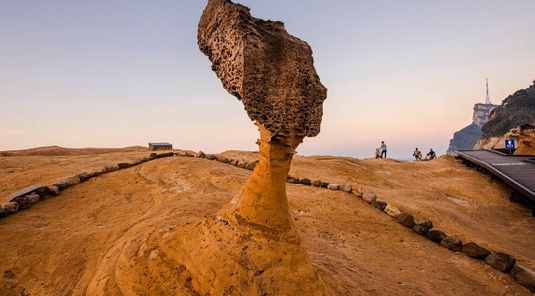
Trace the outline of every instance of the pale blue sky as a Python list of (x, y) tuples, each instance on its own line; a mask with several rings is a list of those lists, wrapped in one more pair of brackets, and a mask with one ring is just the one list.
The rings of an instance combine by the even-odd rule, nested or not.
[[(120, 147), (146, 144), (151, 141), (169, 141), (176, 147), (215, 153), (230, 149), (256, 150), (257, 129), (247, 117), (241, 103), (225, 91), (196, 44), (197, 23), (206, 3), (202, 0), (149, 1), (77, 0), (0, 0), (0, 150), (18, 149), (50, 145), (70, 147)], [(471, 122), (473, 104), (485, 101), (485, 79), (489, 78), (492, 102), (498, 103), (516, 90), (528, 87), (535, 78), (535, 17), (535, 0), (454, 0), (446, 1), (412, 0), (403, 1), (369, 0), (306, 1), (278, 0), (269, 1), (243, 0), (238, 2), (250, 7), (254, 17), (283, 21), (289, 33), (309, 43), (313, 48), (316, 68), (323, 83), (329, 90), (324, 106), (323, 130), (317, 138), (307, 138), (298, 150), (303, 155), (342, 155), (362, 158), (371, 157), (382, 139), (389, 145), (389, 157), (410, 157), (415, 146), (426, 151), (431, 147), (443, 155), (453, 133)]]

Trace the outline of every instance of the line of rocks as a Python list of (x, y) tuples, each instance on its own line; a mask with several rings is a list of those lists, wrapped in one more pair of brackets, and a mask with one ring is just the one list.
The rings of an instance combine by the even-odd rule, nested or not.
[(357, 187), (357, 191), (351, 184), (336, 184), (324, 182), (318, 179), (299, 178), (288, 176), (287, 183), (294, 184), (299, 184), (334, 190), (339, 190), (353, 194), (395, 219), (398, 223), (411, 229), (417, 234), (422, 235), (448, 249), (455, 252), (461, 252), (465, 255), (472, 258), (483, 260), (489, 265), (494, 268), (505, 273), (510, 273), (519, 284), (529, 289), (530, 292), (535, 293), (535, 272), (525, 266), (519, 265), (515, 258), (511, 255), (499, 252), (492, 252), (474, 242), (464, 244), (460, 239), (454, 236), (448, 236), (443, 232), (439, 230), (434, 230), (432, 221), (424, 220), (416, 222), (413, 214), (402, 212), (397, 208), (387, 204), (387, 202), (378, 200), (376, 195), (372, 190), (367, 190)]
[(254, 170), (259, 161), (257, 160), (253, 162), (249, 162), (240, 160), (230, 159), (226, 157), (218, 155), (210, 154), (206, 154), (202, 151), (199, 151), (195, 156), (194, 154), (187, 152), (181, 152), (175, 153), (176, 156), (189, 157), (195, 157), (209, 160), (213, 160), (227, 164), (229, 164), (241, 168), (249, 170)]
[[(384, 201), (378, 200), (376, 194), (370, 190), (365, 190), (361, 187), (352, 185), (347, 183), (341, 184), (331, 183), (325, 182), (319, 179), (299, 178), (291, 176), (287, 176), (287, 183), (292, 184), (298, 184), (315, 187), (343, 191), (355, 195), (396, 220), (400, 224), (412, 229), (416, 233), (425, 237), (439, 244), (446, 249), (456, 252), (461, 252), (465, 255), (475, 259), (484, 260), (487, 264), (496, 269), (505, 273), (510, 273), (519, 284), (527, 288), (533, 293), (535, 293), (535, 272), (525, 266), (519, 265), (515, 258), (511, 255), (499, 252), (493, 252), (480, 246), (474, 242), (464, 244), (460, 239), (454, 236), (448, 236), (443, 232), (439, 230), (434, 230), (432, 221), (424, 220), (416, 222), (412, 214), (403, 212), (397, 208)], [(177, 153), (178, 156), (203, 158), (233, 165), (246, 169), (253, 170), (258, 162), (249, 163), (211, 154), (207, 155), (201, 151), (195, 155), (188, 152)]]
[[(342, 184), (330, 183), (317, 179), (299, 178), (287, 176), (287, 184), (299, 184), (332, 190), (338, 190), (353, 194), (395, 219), (400, 224), (412, 229), (415, 233), (422, 235), (448, 249), (455, 252), (461, 252), (469, 257), (482, 260), (492, 267), (505, 273), (511, 273), (514, 279), (521, 285), (527, 288), (535, 294), (535, 272), (526, 267), (519, 264), (513, 256), (503, 253), (490, 251), (473, 242), (463, 244), (461, 240), (454, 236), (448, 236), (440, 230), (434, 230), (432, 221), (424, 220), (416, 222), (412, 214), (402, 212), (397, 208), (389, 205), (384, 201), (378, 200), (376, 194), (370, 190), (365, 190), (347, 183)], [(214, 160), (239, 167), (245, 169), (254, 170), (259, 160), (252, 163), (209, 154), (200, 151), (196, 155), (186, 152), (151, 153), (148, 158), (144, 158), (133, 163), (118, 163), (114, 165), (106, 166), (103, 170), (89, 173), (85, 172), (67, 178), (50, 186), (44, 186), (38, 184), (25, 188), (10, 195), (0, 206), (0, 217), (5, 217), (9, 215), (28, 208), (35, 203), (53, 196), (59, 195), (61, 191), (69, 187), (74, 186), (91, 178), (99, 175), (124, 169), (155, 159), (174, 156), (203, 158), (209, 160)]]
[(118, 163), (113, 165), (105, 166), (102, 170), (93, 172), (83, 172), (73, 176), (70, 176), (50, 186), (42, 186), (41, 184), (37, 184), (30, 186), (11, 194), (0, 203), (0, 218), (14, 214), (21, 210), (24, 210), (30, 208), (32, 204), (50, 198), (50, 197), (59, 195), (61, 191), (69, 187), (79, 184), (99, 175), (116, 171), (132, 167), (143, 163), (152, 160), (165, 157), (174, 156), (173, 152), (157, 154), (152, 152), (149, 157), (146, 157), (131, 163)]
[[(396, 220), (400, 224), (410, 228), (417, 234), (422, 235), (448, 249), (455, 252), (461, 252), (467, 256), (473, 258), (483, 260), (492, 267), (505, 273), (511, 273), (515, 280), (521, 285), (527, 288), (535, 294), (535, 272), (524, 266), (518, 264), (513, 256), (504, 253), (496, 252), (492, 252), (480, 246), (474, 242), (463, 244), (461, 240), (454, 236), (447, 236), (444, 232), (432, 229), (433, 225), (432, 221), (426, 220), (416, 222), (413, 215), (409, 213), (405, 213), (384, 201), (378, 200), (376, 194), (370, 190), (363, 190), (363, 188), (346, 183), (342, 184), (330, 183), (322, 181), (318, 179), (299, 178), (288, 176), (287, 183), (292, 184), (299, 184), (332, 190), (340, 190), (355, 195)], [(194, 157), (217, 161), (253, 171), (259, 161), (258, 160), (252, 163), (227, 158), (219, 155), (209, 154), (200, 151), (195, 155), (188, 152), (181, 152), (175, 153), (176, 156), (189, 157)]]

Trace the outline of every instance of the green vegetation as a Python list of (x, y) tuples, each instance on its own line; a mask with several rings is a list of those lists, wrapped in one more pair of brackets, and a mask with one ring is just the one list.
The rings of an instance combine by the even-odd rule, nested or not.
[(482, 137), (486, 139), (493, 137), (497, 137), (502, 136), (512, 129), (523, 124), (535, 124), (535, 83), (528, 88), (519, 90), (513, 94), (504, 99), (501, 106), (494, 109), (491, 113), (491, 118), (495, 117), (482, 127)]

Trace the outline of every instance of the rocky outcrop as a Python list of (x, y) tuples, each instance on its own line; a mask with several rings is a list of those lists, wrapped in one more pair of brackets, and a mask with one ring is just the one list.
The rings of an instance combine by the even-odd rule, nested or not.
[(502, 101), (502, 105), (494, 109), (489, 116), (489, 120), (482, 128), (482, 134), (475, 145), (475, 149), (501, 149), (505, 146), (504, 141), (507, 139), (518, 139), (515, 154), (535, 154), (535, 80), (532, 86), (519, 90)]
[(522, 155), (535, 155), (535, 125), (524, 124), (519, 127), (519, 134), (517, 139), (518, 145), (517, 149), (515, 150), (515, 154)]
[[(209, 0), (199, 23), (198, 44), (201, 51), (208, 56), (216, 73), (226, 90), (243, 102), (248, 115), (258, 127), (260, 132), (259, 148), (260, 158), (252, 174), (240, 192), (217, 213), (196, 223), (175, 227), (141, 236), (139, 241), (118, 245), (109, 256), (116, 261), (99, 271), (88, 290), (90, 295), (113, 294), (135, 295), (142, 290), (151, 295), (294, 295), (326, 295), (327, 291), (304, 249), (290, 215), (286, 191), (286, 181), (295, 150), (305, 137), (319, 134), (322, 114), (322, 104), (326, 97), (326, 89), (321, 83), (313, 65), (312, 52), (307, 43), (288, 34), (282, 22), (260, 20), (251, 16), (248, 8), (228, 0)], [(113, 280), (108, 280), (111, 273)]]
[(473, 149), (477, 141), (480, 137), (482, 133), (481, 129), (483, 125), (487, 123), (489, 119), (488, 118), (494, 108), (498, 107), (498, 105), (488, 104), (475, 104), (473, 110), (473, 116), (472, 123), (466, 127), (457, 132), (455, 132), (453, 137), (450, 141), (450, 143), (446, 153), (454, 156), (456, 150), (469, 150)]
[(535, 125), (525, 124), (520, 126), (513, 128), (506, 133), (501, 136), (486, 138), (481, 137), (475, 144), (474, 149), (505, 149), (505, 140), (512, 139), (516, 139), (516, 149), (513, 154), (522, 155), (535, 155)]
[(210, 0), (199, 23), (198, 44), (201, 51), (206, 54), (212, 63), (213, 69), (227, 91), (243, 102), (249, 117), (260, 124), (275, 137), (285, 137), (291, 134), (301, 137), (319, 134), (322, 114), (322, 104), (326, 97), (326, 89), (321, 83), (313, 65), (312, 50), (307, 43), (287, 33), (283, 23), (279, 21), (267, 21), (251, 17), (247, 7), (224, 0)]

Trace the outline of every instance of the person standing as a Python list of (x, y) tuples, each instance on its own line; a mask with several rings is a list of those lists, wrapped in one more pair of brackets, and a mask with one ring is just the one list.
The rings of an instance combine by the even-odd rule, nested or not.
[(414, 150), (413, 155), (415, 157), (415, 161), (420, 161), (421, 157), (421, 152), (417, 149), (419, 148), (415, 148), (415, 152)]
[(387, 147), (384, 142), (383, 140), (381, 143), (381, 158), (386, 158), (387, 154)]

